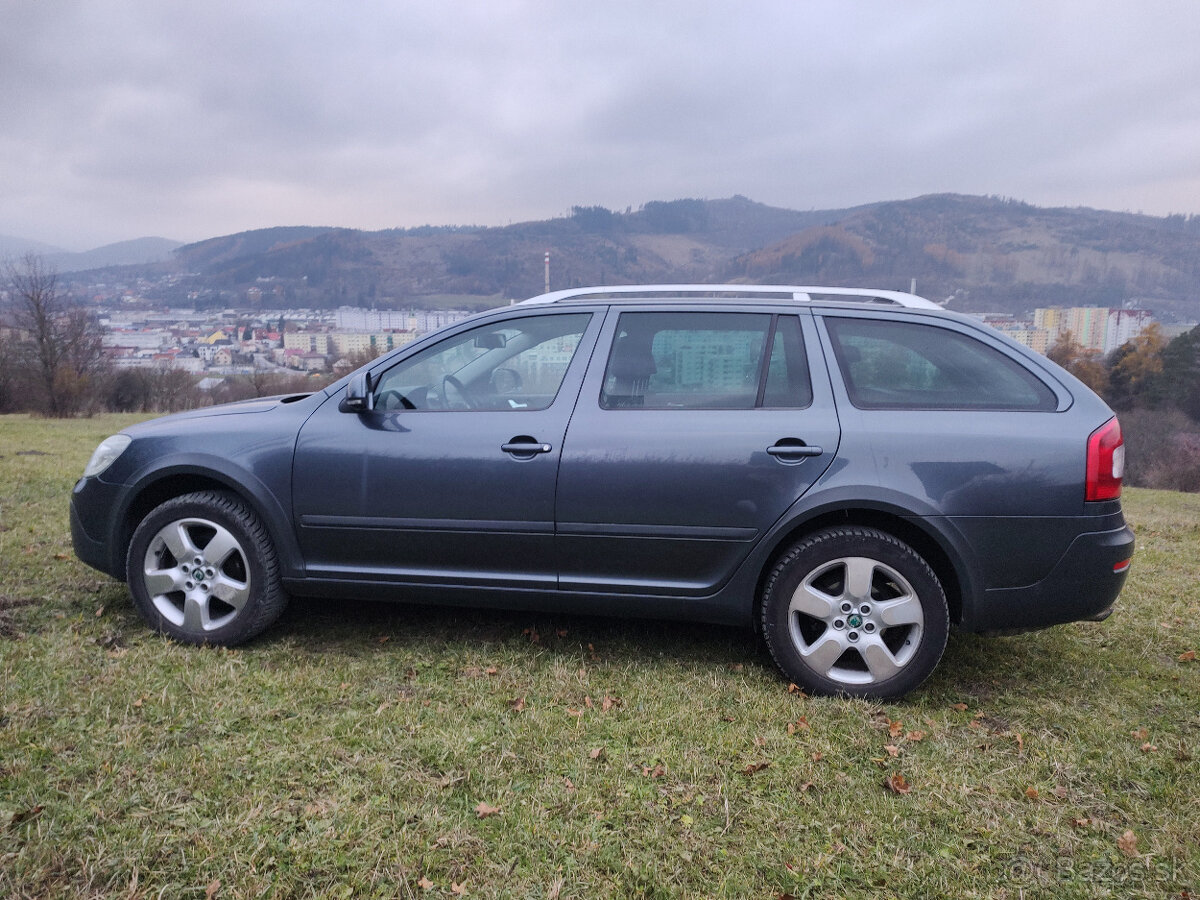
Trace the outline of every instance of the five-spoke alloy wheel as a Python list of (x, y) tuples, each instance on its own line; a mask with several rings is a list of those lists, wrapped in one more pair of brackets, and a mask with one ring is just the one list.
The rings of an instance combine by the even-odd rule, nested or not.
[(797, 543), (778, 561), (767, 579), (762, 607), (763, 636), (777, 664), (796, 684), (815, 694), (839, 694), (880, 699), (899, 697), (917, 686), (935, 669), (946, 644), (949, 620), (944, 590), (931, 568), (912, 548), (885, 532), (866, 527), (840, 527), (815, 532)]
[(241, 500), (221, 492), (199, 492), (172, 499), (152, 511), (135, 530), (127, 561), (127, 576), (133, 598), (143, 618), (154, 628), (183, 642), (233, 645), (252, 638), (271, 624), (282, 611), (288, 598), (281, 587), (275, 550), (262, 521)]

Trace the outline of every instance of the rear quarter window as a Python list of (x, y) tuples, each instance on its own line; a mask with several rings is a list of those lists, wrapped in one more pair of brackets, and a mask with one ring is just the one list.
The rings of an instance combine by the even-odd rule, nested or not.
[(825, 321), (841, 373), (853, 406), (863, 409), (926, 409), (1051, 411), (1057, 408), (1057, 395), (1039, 378), (1014, 359), (979, 340), (947, 328), (911, 322), (857, 318), (826, 317)]

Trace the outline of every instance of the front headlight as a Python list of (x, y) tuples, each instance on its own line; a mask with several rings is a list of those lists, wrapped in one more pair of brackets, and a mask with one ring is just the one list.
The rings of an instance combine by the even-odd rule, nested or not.
[(83, 477), (95, 477), (109, 468), (131, 443), (131, 438), (123, 434), (118, 434), (108, 438), (101, 442), (92, 455), (83, 473)]

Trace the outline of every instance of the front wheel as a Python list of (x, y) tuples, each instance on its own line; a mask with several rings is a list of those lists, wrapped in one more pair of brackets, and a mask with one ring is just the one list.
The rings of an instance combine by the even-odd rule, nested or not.
[(945, 647), (949, 625), (948, 605), (940, 581), (924, 559), (905, 543), (878, 529), (846, 526), (820, 530), (799, 541), (774, 566), (765, 584), (762, 606), (762, 633), (775, 662), (788, 678), (811, 693), (882, 699), (897, 699), (920, 685), (936, 667)]
[(127, 579), (137, 610), (152, 628), (181, 641), (194, 644), (236, 645), (259, 634), (280, 616), (288, 600), (280, 581), (278, 561), (270, 536), (258, 516), (243, 501), (229, 494), (207, 491), (184, 495), (165, 502), (150, 513), (135, 529), (127, 557)]

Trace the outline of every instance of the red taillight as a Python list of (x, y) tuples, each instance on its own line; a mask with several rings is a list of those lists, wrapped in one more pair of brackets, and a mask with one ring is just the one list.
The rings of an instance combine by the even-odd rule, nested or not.
[(1085, 501), (1095, 501), (1115, 499), (1120, 497), (1124, 467), (1124, 444), (1118, 419), (1113, 418), (1090, 435), (1087, 446)]

